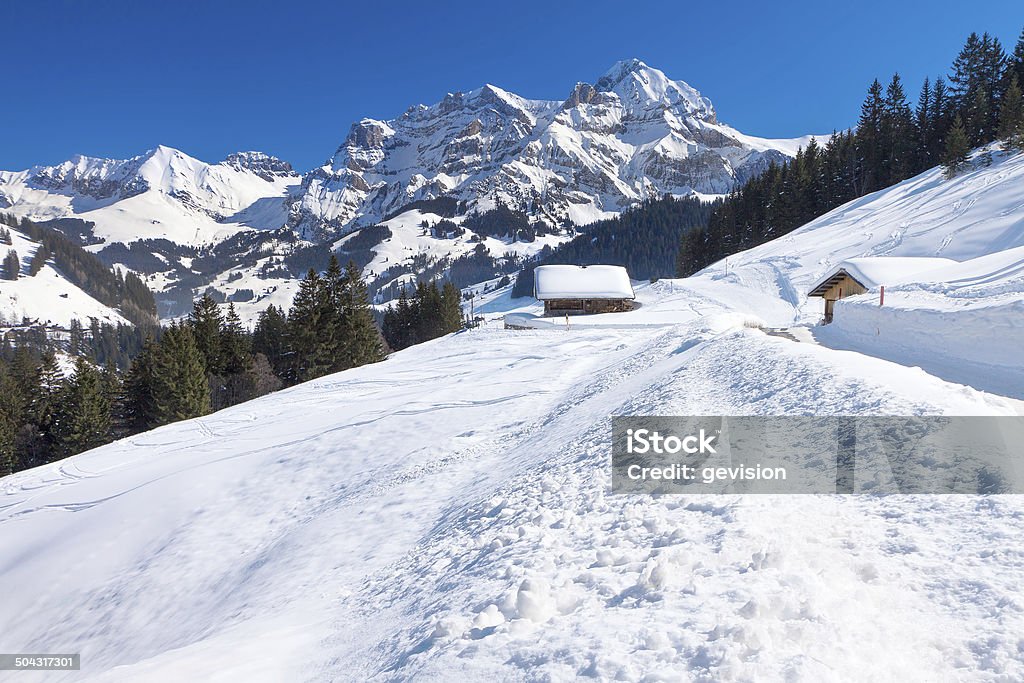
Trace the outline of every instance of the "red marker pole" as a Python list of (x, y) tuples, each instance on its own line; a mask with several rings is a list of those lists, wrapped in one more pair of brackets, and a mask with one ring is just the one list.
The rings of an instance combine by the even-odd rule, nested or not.
[(884, 291), (885, 293), (884, 285), (883, 285), (881, 286), (880, 287), (880, 292), (879, 305), (880, 307), (884, 305)]

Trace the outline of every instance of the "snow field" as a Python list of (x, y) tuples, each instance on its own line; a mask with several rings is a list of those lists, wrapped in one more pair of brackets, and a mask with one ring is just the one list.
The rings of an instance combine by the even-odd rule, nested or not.
[(1016, 590), (1024, 564), (1011, 540), (1022, 510), (1012, 499), (692, 496), (647, 498), (608, 495), (609, 414), (1013, 413), (1008, 402), (883, 361), (772, 337), (750, 328), (715, 333), (695, 319), (658, 330), (587, 329), (515, 332), (492, 327), (453, 335), (400, 352), (385, 362), (317, 380), (207, 417), (173, 425), (2, 480), (0, 504), (0, 579), (23, 587), (0, 604), (0, 625), (15, 649), (81, 649), (87, 678), (171, 680), (217, 670), (223, 680), (406, 680), (615, 677), (629, 680), (782, 678), (840, 681), (851, 670), (870, 678), (970, 675), (993, 680), (1022, 675)]

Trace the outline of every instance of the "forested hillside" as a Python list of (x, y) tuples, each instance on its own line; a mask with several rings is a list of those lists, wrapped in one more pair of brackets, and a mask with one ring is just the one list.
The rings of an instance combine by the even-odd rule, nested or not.
[(156, 325), (156, 307), (153, 295), (146, 285), (133, 273), (110, 268), (92, 253), (86, 251), (60, 231), (45, 223), (41, 223), (0, 213), (0, 223), (18, 229), (31, 239), (41, 244), (30, 266), (29, 276), (34, 275), (46, 260), (52, 259), (57, 268), (75, 285), (103, 304), (116, 309), (128, 320), (140, 327)]
[(964, 167), (970, 149), (1001, 139), (1018, 148), (1022, 143), (1021, 84), (1024, 80), (1024, 31), (1012, 54), (1007, 55), (997, 38), (972, 33), (952, 65), (948, 79), (941, 77), (923, 82), (916, 106), (912, 108), (898, 72), (884, 86), (876, 79), (869, 88), (856, 128), (835, 135), (822, 147), (813, 141), (790, 162), (774, 166), (733, 191), (711, 214), (706, 228), (685, 232), (680, 240), (676, 272), (685, 277), (728, 255), (768, 242), (851, 200), (900, 182), (940, 163), (954, 176)]
[(542, 252), (540, 259), (523, 267), (513, 289), (513, 298), (532, 295), (533, 270), (537, 265), (552, 264), (575, 264), (579, 265), (608, 264), (625, 266), (631, 277), (637, 279), (672, 277), (675, 267), (675, 253), (681, 236), (705, 225), (716, 203), (707, 203), (695, 198), (675, 198), (668, 196), (646, 201), (614, 218), (597, 222), (586, 227), (584, 232), (568, 242), (546, 253)]

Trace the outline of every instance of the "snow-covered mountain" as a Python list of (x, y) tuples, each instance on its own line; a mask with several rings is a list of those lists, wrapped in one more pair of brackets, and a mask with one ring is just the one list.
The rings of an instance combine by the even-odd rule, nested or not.
[(636, 59), (619, 62), (592, 84), (578, 83), (564, 100), (534, 100), (521, 97), (490, 84), (467, 93), (451, 93), (433, 106), (414, 106), (396, 119), (385, 121), (366, 119), (356, 123), (330, 162), (305, 176), (300, 194), (292, 203), (289, 223), (306, 235), (376, 220), (414, 200), (451, 194), (485, 208), (497, 201), (543, 215), (556, 222), (568, 219), (580, 225), (616, 213), (644, 198), (666, 194), (721, 194), (775, 162), (783, 161), (810, 139), (770, 140), (746, 136), (720, 122), (710, 101), (685, 82), (672, 80), (660, 71)]
[(220, 241), (246, 228), (279, 228), (285, 221), (285, 197), (289, 186), (299, 183), (299, 178), (288, 163), (258, 152), (236, 153), (217, 164), (208, 164), (169, 147), (161, 146), (128, 160), (111, 160), (80, 156), (54, 166), (37, 167), (19, 172), (0, 172), (0, 210), (37, 220), (72, 216), (96, 223), (90, 241), (130, 243), (141, 239), (165, 239), (180, 245), (199, 246)]
[(710, 101), (688, 84), (634, 59), (617, 63), (593, 84), (578, 83), (564, 100), (529, 100), (490, 84), (466, 93), (450, 93), (433, 106), (417, 105), (391, 121), (364, 119), (352, 125), (349, 135), (326, 164), (300, 177), (288, 163), (258, 152), (236, 153), (216, 165), (200, 161), (164, 145), (129, 160), (112, 160), (78, 156), (58, 165), (0, 172), (0, 209), (35, 219), (73, 216), (96, 222), (95, 238), (109, 243), (161, 238), (181, 245), (200, 246), (220, 241), (243, 229), (294, 228), (305, 239), (317, 241), (381, 219), (413, 201), (447, 195), (467, 200), (471, 208), (488, 208), (498, 200), (556, 223), (567, 219), (581, 225), (618, 212), (644, 198), (665, 194), (720, 194), (767, 167), (791, 156), (812, 137), (778, 140), (749, 137), (720, 122)]
[[(492, 318), (485, 326), (405, 349), (385, 361), (326, 377), (204, 417), (168, 426), (0, 480), (0, 585), (13, 587), (0, 602), (0, 632), (12, 652), (81, 652), (83, 672), (67, 672), (67, 680), (182, 680), (217, 673), (223, 680), (753, 680), (832, 681), (851, 671), (864, 680), (1022, 680), (1020, 587), (1024, 579), (1021, 496), (614, 495), (609, 492), (610, 415), (1022, 415), (1024, 382), (993, 389), (992, 375), (968, 357), (972, 348), (1021, 331), (1019, 306), (1024, 296), (1024, 156), (997, 153), (991, 166), (980, 164), (950, 182), (936, 169), (843, 206), (781, 239), (732, 257), (690, 278), (635, 284), (641, 308), (527, 331), (503, 329), (501, 315), (518, 305), (524, 317), (541, 308), (498, 297), (477, 310)], [(907, 356), (872, 357), (880, 347), (861, 343), (843, 351), (805, 324), (817, 317), (805, 294), (815, 278), (844, 258), (883, 255), (951, 257), (971, 272), (920, 291), (894, 289), (894, 317), (872, 339), (916, 334), (922, 307), (935, 312), (926, 332), (943, 346), (928, 367)], [(969, 296), (997, 307), (998, 335), (965, 325), (957, 299)], [(886, 314), (871, 292), (846, 303)], [(789, 329), (766, 335), (756, 324)], [(1024, 374), (1020, 353), (1009, 370)]]
[[(180, 315), (195, 295), (212, 287), (223, 297), (235, 297), (249, 322), (271, 301), (286, 304), (309, 263), (291, 256), (304, 247), (339, 247), (338, 239), (359, 228), (390, 219), (413, 201), (447, 196), (458, 200), (461, 212), (492, 209), (498, 201), (546, 223), (546, 239), (522, 245), (511, 239), (488, 241), (491, 257), (524, 255), (571, 238), (568, 222), (579, 226), (616, 213), (648, 197), (666, 194), (718, 194), (794, 153), (811, 139), (770, 140), (746, 136), (720, 122), (711, 103), (691, 86), (635, 59), (619, 62), (592, 84), (578, 83), (564, 100), (530, 100), (490, 85), (465, 93), (450, 93), (433, 106), (417, 105), (391, 121), (363, 120), (353, 125), (344, 142), (326, 164), (300, 176), (288, 163), (258, 152), (240, 152), (212, 165), (164, 145), (126, 161), (77, 156), (60, 164), (0, 174), (0, 210), (37, 220), (72, 217), (82, 221), (74, 235), (108, 263), (138, 272), (157, 293), (162, 317)], [(365, 276), (391, 282), (423, 269), (423, 262), (467, 253), (471, 236), (419, 238), (421, 216), (413, 211), (390, 228), (407, 248), (399, 254), (379, 243), (367, 258)]]

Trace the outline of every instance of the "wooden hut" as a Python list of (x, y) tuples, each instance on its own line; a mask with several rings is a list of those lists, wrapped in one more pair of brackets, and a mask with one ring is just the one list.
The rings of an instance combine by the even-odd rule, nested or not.
[(537, 267), (534, 271), (534, 297), (544, 302), (546, 315), (558, 315), (632, 311), (635, 295), (626, 269), (620, 266), (600, 265), (583, 266), (565, 265), (546, 265)]
[(953, 263), (951, 259), (927, 257), (864, 257), (845, 260), (830, 270), (809, 289), (808, 297), (820, 297), (824, 299), (824, 323), (827, 324), (833, 321), (835, 302), (847, 297), (862, 294), (888, 284), (893, 285), (909, 282), (931, 270)]

